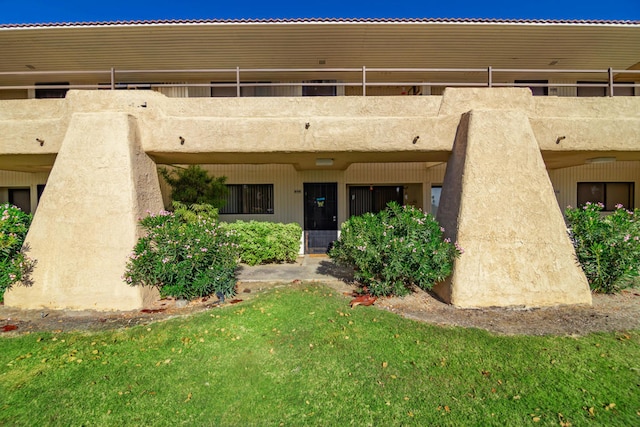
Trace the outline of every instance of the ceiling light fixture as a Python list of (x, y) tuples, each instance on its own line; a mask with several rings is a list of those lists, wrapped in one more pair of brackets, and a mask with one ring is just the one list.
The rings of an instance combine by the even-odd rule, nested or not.
[(608, 163), (615, 162), (617, 158), (613, 157), (594, 157), (596, 158), (592, 158), (586, 159), (586, 163), (590, 164), (599, 163)]
[(332, 166), (334, 161), (332, 158), (317, 158), (315, 162), (316, 166)]

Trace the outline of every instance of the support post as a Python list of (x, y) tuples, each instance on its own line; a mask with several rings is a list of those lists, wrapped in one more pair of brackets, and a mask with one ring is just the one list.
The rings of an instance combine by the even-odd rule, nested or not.
[(447, 166), (437, 218), (445, 229), (445, 235), (455, 241), (464, 249), (464, 253), (454, 262), (454, 272), (447, 281), (433, 289), (446, 301), (463, 308), (502, 306), (534, 307), (570, 304), (591, 304), (591, 293), (586, 279), (576, 260), (574, 251), (536, 140), (525, 112), (514, 110), (473, 110), (462, 115), (451, 155)]
[(147, 210), (158, 212), (163, 206), (156, 166), (141, 148), (135, 118), (125, 113), (107, 112), (103, 113), (75, 113), (71, 120), (25, 242), (29, 249), (28, 255), (37, 262), (32, 275), (33, 286), (15, 286), (5, 294), (5, 305), (28, 309), (51, 308), (110, 310), (127, 310), (140, 309), (158, 298), (158, 292), (154, 289), (128, 286), (122, 279), (127, 260), (140, 234), (138, 218), (145, 216)]

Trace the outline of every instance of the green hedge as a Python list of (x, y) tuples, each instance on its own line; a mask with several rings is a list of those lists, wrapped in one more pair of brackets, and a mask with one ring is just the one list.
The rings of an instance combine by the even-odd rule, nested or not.
[(289, 224), (254, 221), (253, 220), (248, 222), (240, 221), (225, 224), (226, 229), (235, 230), (237, 241), (240, 247), (240, 256), (241, 262), (251, 265), (274, 263), (295, 262), (299, 253), (302, 228), (296, 223), (289, 223)]

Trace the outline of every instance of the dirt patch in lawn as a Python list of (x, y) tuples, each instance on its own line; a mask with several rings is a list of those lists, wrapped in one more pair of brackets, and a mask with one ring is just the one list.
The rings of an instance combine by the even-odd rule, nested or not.
[[(511, 335), (582, 335), (594, 332), (640, 330), (640, 290), (635, 289), (615, 295), (593, 294), (593, 306), (569, 306), (528, 309), (504, 308), (460, 309), (444, 303), (429, 293), (418, 291), (409, 296), (377, 299), (374, 306), (414, 320), (445, 326), (455, 326), (484, 329), (498, 334)], [(130, 327), (213, 309), (223, 305), (246, 303), (266, 288), (277, 286), (306, 286), (298, 281), (287, 284), (241, 284), (236, 297), (221, 304), (216, 298), (196, 300), (182, 307), (173, 300), (169, 299), (158, 301), (154, 307), (143, 311), (111, 312), (57, 310), (21, 310), (0, 306), (0, 335), (10, 335), (44, 331), (57, 332), (83, 330), (104, 330)], [(347, 294), (353, 293), (354, 287), (342, 282), (336, 281), (328, 284), (338, 291)], [(357, 306), (352, 310), (362, 309)], [(346, 308), (349, 300), (345, 301)]]
[(403, 298), (389, 298), (378, 301), (377, 305), (408, 318), (440, 325), (468, 327), (484, 329), (498, 334), (511, 335), (583, 335), (594, 332), (640, 330), (640, 291), (633, 290), (614, 295), (593, 294), (593, 306), (567, 306), (536, 308), (503, 308), (459, 309), (441, 302), (431, 294), (420, 291)]

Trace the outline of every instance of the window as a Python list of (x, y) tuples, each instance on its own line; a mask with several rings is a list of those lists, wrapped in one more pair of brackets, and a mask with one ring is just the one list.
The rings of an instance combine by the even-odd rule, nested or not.
[(578, 206), (584, 206), (587, 202), (596, 203), (601, 203), (605, 206), (604, 211), (612, 211), (616, 209), (615, 206), (619, 204), (623, 205), (627, 209), (634, 209), (634, 182), (581, 182), (577, 184), (577, 202)]
[(31, 213), (31, 205), (30, 188), (10, 188), (8, 191), (8, 202), (13, 205), (19, 208), (26, 213)]
[[(580, 85), (577, 89), (577, 97), (603, 97), (607, 95), (607, 86), (596, 87), (592, 86), (580, 87)], [(606, 85), (608, 82), (586, 81), (578, 81), (577, 84), (595, 84)]]
[(321, 83), (322, 85), (306, 85), (302, 87), (302, 96), (337, 96), (337, 87), (334, 85), (324, 85), (327, 83), (335, 83), (335, 80), (312, 80), (310, 81), (306, 81), (303, 83)]
[[(578, 84), (594, 84), (607, 85), (602, 87), (577, 87), (577, 95), (580, 97), (601, 97), (608, 96), (609, 94), (608, 82), (586, 81), (578, 81)], [(614, 89), (614, 96), (635, 96), (633, 83), (627, 83), (615, 82)]]
[(273, 184), (231, 184), (227, 185), (228, 191), (227, 201), (224, 207), (219, 210), (221, 214), (274, 214), (273, 199)]
[(350, 199), (350, 215), (361, 215), (368, 212), (377, 213), (384, 209), (390, 201), (394, 201), (401, 205), (403, 204), (404, 186), (400, 185), (394, 186), (353, 186), (349, 187)]
[[(266, 97), (273, 96), (273, 88), (269, 86), (270, 82), (242, 82), (248, 84), (264, 84), (264, 86), (241, 86), (240, 91), (241, 97)], [(233, 86), (211, 86), (211, 97), (237, 97), (237, 89), (236, 82), (211, 82), (211, 84), (228, 84)]]
[(69, 82), (52, 82), (50, 83), (36, 83), (35, 98), (39, 99), (52, 98), (65, 98), (69, 88), (39, 88), (36, 86), (69, 86)]
[(434, 185), (432, 186), (431, 187), (431, 207), (430, 211), (433, 216), (436, 216), (438, 211), (441, 195), (442, 190), (442, 186), (440, 185)]
[[(520, 87), (529, 87), (534, 97), (535, 96), (548, 96), (548, 86), (537, 86), (538, 84), (542, 84), (547, 85), (549, 80), (515, 80), (516, 85)], [(536, 84), (536, 86), (526, 86), (529, 84)]]
[(235, 86), (235, 82), (211, 82), (211, 84), (229, 84), (229, 85), (233, 84), (234, 86), (211, 86), (211, 97), (237, 97), (237, 87)]
[(36, 188), (37, 190), (37, 201), (39, 202), (43, 192), (45, 188), (45, 184), (38, 184)]
[(633, 84), (634, 83), (626, 83), (616, 82), (614, 86), (613, 92), (614, 96), (634, 96), (635, 94), (635, 90)]

